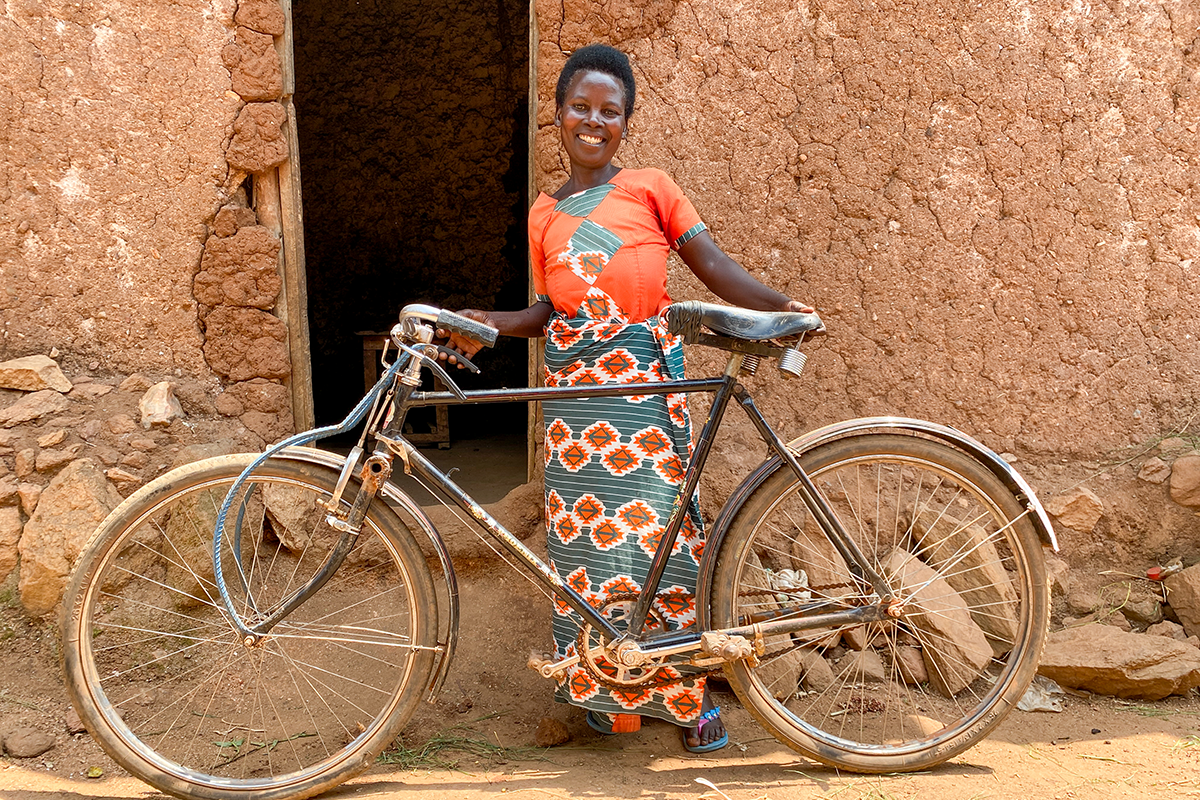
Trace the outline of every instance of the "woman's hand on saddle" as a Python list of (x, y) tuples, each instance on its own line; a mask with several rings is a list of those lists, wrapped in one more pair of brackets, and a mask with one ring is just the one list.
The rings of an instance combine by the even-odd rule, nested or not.
[(797, 300), (788, 299), (779, 310), (783, 312), (810, 313), (815, 313), (815, 308)]
[[(484, 347), (482, 343), (458, 333), (444, 329), (438, 329), (435, 334), (438, 339), (445, 339), (444, 345), (469, 359), (473, 358), (477, 352)], [(463, 309), (456, 311), (459, 315), (487, 325), (494, 328), (498, 327), (489, 312), (475, 309)], [(452, 355), (441, 353), (438, 358), (452, 365), (457, 365), (460, 370), (465, 367)]]

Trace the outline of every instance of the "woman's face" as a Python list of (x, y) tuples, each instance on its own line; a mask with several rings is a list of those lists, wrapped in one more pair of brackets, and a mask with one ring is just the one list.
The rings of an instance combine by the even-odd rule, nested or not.
[(557, 109), (556, 121), (561, 127), (562, 141), (572, 164), (589, 169), (598, 169), (607, 166), (617, 151), (626, 129), (623, 86), (617, 79), (605, 73), (590, 71), (581, 71), (574, 76), (569, 85), (562, 106)]

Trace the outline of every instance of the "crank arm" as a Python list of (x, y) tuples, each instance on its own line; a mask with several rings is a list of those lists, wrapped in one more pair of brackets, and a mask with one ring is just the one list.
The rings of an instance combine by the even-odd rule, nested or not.
[(576, 655), (557, 662), (547, 659), (543, 659), (533, 653), (527, 663), (528, 667), (538, 672), (542, 677), (557, 680), (569, 667), (574, 666), (580, 662), (580, 656)]

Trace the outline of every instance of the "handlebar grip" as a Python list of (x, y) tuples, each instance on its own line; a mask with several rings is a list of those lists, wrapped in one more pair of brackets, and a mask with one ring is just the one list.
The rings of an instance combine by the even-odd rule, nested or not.
[(488, 347), (494, 346), (498, 336), (498, 330), (487, 325), (447, 310), (442, 310), (439, 314), (436, 323), (439, 328), (444, 328), (477, 341)]

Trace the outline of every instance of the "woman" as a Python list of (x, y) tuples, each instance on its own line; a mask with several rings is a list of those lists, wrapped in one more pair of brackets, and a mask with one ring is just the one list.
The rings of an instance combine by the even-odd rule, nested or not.
[[(635, 80), (627, 57), (610, 46), (593, 44), (576, 51), (566, 62), (557, 84), (555, 122), (570, 163), (571, 178), (552, 195), (540, 194), (529, 212), (529, 240), (537, 302), (520, 312), (459, 311), (498, 329), (503, 336), (544, 337), (547, 386), (658, 381), (683, 377), (683, 349), (658, 318), (670, 301), (666, 291), (668, 253), (672, 248), (711, 291), (734, 305), (760, 310), (812, 312), (811, 308), (759, 283), (717, 247), (688, 199), (666, 174), (655, 169), (629, 170), (612, 164), (634, 109)], [(635, 578), (646, 574), (655, 546), (666, 525), (691, 447), (690, 423), (684, 395), (544, 402), (547, 522), (550, 558), (561, 576), (595, 606), (639, 591)], [(641, 714), (663, 719), (682, 727), (685, 748), (705, 753), (725, 746), (729, 737), (706, 691), (703, 675), (672, 671), (648, 688), (619, 689), (605, 685), (577, 665), (558, 686), (559, 699), (588, 709), (587, 723), (604, 734), (638, 730)], [(670, 630), (695, 622), (694, 593), (703, 533), (697, 502), (693, 501), (654, 604)], [(556, 603), (554, 630), (558, 658), (575, 654), (576, 616)], [(453, 335), (449, 346), (470, 357), (480, 348), (476, 342)]]

